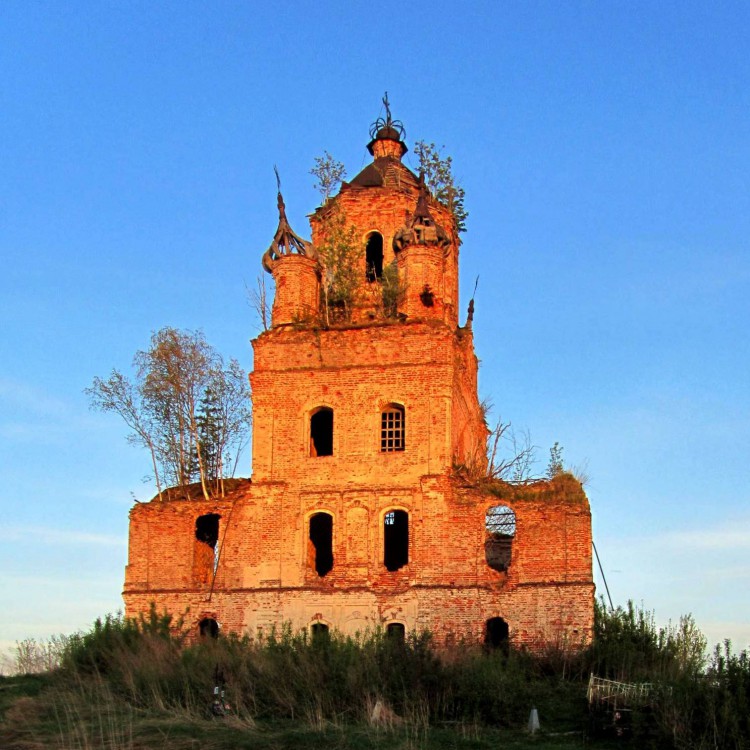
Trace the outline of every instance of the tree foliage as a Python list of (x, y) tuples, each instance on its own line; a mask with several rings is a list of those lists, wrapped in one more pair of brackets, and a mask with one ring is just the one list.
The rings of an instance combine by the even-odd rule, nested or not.
[(433, 143), (429, 143), (421, 140), (416, 142), (414, 150), (419, 162), (419, 169), (424, 175), (426, 184), (436, 199), (448, 208), (453, 214), (458, 232), (465, 232), (468, 212), (465, 208), (465, 191), (456, 181), (453, 171), (453, 162), (450, 156), (443, 157), (441, 152), (444, 147), (439, 148)]
[(396, 318), (398, 315), (398, 309), (404, 300), (406, 293), (406, 285), (399, 274), (397, 262), (395, 260), (389, 264), (384, 266), (382, 276), (378, 281), (381, 288), (381, 294), (382, 314), (384, 318)]
[(324, 308), (323, 312), (326, 324), (330, 323), (332, 319), (350, 320), (357, 293), (363, 281), (361, 249), (357, 241), (355, 228), (347, 223), (345, 213), (335, 205), (324, 219), (323, 233), (324, 239), (318, 249), (320, 263), (322, 267), (322, 300)]
[(147, 449), (150, 454), (154, 479), (160, 496), (165, 486), (181, 486), (200, 481), (204, 496), (223, 494), (223, 478), (234, 474), (238, 456), (247, 441), (250, 425), (250, 394), (246, 376), (236, 359), (226, 363), (221, 355), (207, 343), (202, 333), (166, 327), (152, 334), (150, 347), (135, 354), (133, 362), (135, 374), (132, 380), (114, 368), (108, 379), (96, 378), (86, 392), (94, 409), (119, 414), (131, 430), (128, 440)]
[(346, 170), (343, 164), (335, 159), (329, 152), (324, 151), (323, 156), (314, 158), (315, 166), (310, 170), (310, 174), (316, 177), (315, 189), (321, 194), (324, 204), (328, 199), (335, 192), (346, 176)]
[(259, 328), (263, 331), (269, 330), (272, 322), (272, 302), (274, 294), (274, 284), (271, 276), (264, 272), (256, 276), (256, 282), (254, 287), (250, 287), (247, 283), (245, 285), (248, 303), (256, 316)]
[(550, 449), (550, 456), (546, 472), (546, 476), (548, 479), (552, 479), (565, 471), (562, 455), (563, 453), (563, 447), (556, 441)]
[(505, 422), (498, 418), (488, 437), (487, 446), (488, 465), (486, 474), (488, 478), (514, 482), (522, 482), (531, 478), (531, 471), (535, 458), (536, 446), (532, 445), (530, 433), (527, 429), (518, 433), (510, 422)]

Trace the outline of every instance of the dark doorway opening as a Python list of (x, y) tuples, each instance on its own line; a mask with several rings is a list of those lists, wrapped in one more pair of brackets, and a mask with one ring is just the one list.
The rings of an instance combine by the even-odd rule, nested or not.
[(322, 407), (312, 414), (310, 421), (310, 456), (328, 456), (333, 455), (333, 410), (326, 407)]
[(366, 248), (366, 281), (373, 282), (382, 278), (383, 270), (383, 237), (377, 232), (373, 232), (368, 236)]
[(320, 622), (312, 623), (311, 630), (311, 634), (313, 643), (320, 643), (327, 642), (329, 635), (329, 628), (327, 624)]
[(204, 618), (199, 623), (199, 633), (201, 638), (218, 638), (219, 632), (219, 626), (216, 620), (212, 618)]
[(509, 627), (505, 620), (499, 617), (495, 617), (486, 620), (485, 639), (484, 644), (487, 649), (493, 650), (498, 649), (507, 654), (509, 650)]
[(324, 577), (333, 567), (332, 536), (333, 518), (329, 514), (320, 512), (310, 517), (309, 524), (310, 562), (319, 576)]
[(405, 626), (403, 623), (393, 622), (387, 625), (386, 630), (386, 634), (388, 638), (396, 642), (405, 642)]
[(388, 571), (397, 571), (408, 563), (409, 529), (408, 512), (401, 510), (393, 510), (386, 513), (384, 519), (384, 564)]

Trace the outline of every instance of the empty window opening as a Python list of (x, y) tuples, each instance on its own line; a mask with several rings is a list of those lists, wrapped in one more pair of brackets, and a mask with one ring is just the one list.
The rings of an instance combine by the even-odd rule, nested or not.
[(366, 252), (366, 281), (373, 282), (382, 278), (383, 270), (383, 240), (382, 235), (377, 232), (373, 232), (367, 237)]
[(329, 627), (327, 624), (320, 622), (316, 622), (311, 625), (312, 642), (322, 642), (327, 640), (329, 636)]
[(431, 288), (429, 284), (425, 284), (422, 291), (419, 296), (423, 306), (428, 307), (434, 307), (434, 293)]
[(499, 617), (494, 617), (486, 620), (485, 636), (484, 643), (486, 648), (491, 649), (499, 649), (507, 653), (509, 649), (509, 627), (505, 620)]
[(516, 531), (516, 517), (512, 509), (507, 506), (500, 505), (490, 507), (487, 511), (485, 517), (485, 558), (488, 566), (500, 572), (507, 571), (511, 563), (513, 541)]
[(384, 517), (384, 564), (388, 571), (397, 571), (408, 563), (409, 527), (408, 512), (401, 510), (394, 510), (386, 513)]
[(217, 572), (219, 557), (219, 543), (218, 545), (220, 515), (212, 513), (200, 516), (195, 521), (194, 569), (194, 577), (197, 583), (208, 583)]
[(333, 567), (332, 535), (333, 517), (327, 513), (319, 512), (310, 517), (309, 524), (309, 562), (320, 577), (324, 577)]
[(405, 412), (403, 407), (396, 405), (390, 405), (381, 413), (381, 452), (392, 452), (405, 450)]
[(216, 620), (212, 618), (204, 618), (199, 623), (199, 634), (201, 638), (218, 638), (219, 632), (219, 626)]
[(387, 625), (386, 630), (386, 634), (388, 638), (398, 642), (405, 642), (405, 624), (397, 622), (392, 622)]
[(310, 456), (328, 456), (333, 455), (333, 410), (326, 407), (322, 407), (312, 414), (310, 421)]

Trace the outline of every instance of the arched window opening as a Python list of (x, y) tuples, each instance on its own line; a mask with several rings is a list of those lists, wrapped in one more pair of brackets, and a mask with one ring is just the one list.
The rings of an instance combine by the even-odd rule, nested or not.
[(195, 536), (193, 571), (195, 583), (208, 583), (217, 572), (219, 557), (219, 547), (218, 543), (220, 515), (212, 513), (199, 516), (195, 521)]
[(377, 232), (373, 232), (367, 237), (366, 252), (366, 278), (367, 282), (373, 282), (382, 278), (383, 270), (383, 238), (381, 234)]
[(504, 505), (488, 507), (485, 517), (485, 553), (486, 561), (489, 567), (500, 572), (507, 571), (511, 563), (513, 541), (516, 531), (516, 517), (512, 509)]
[(332, 533), (333, 525), (333, 517), (327, 513), (319, 512), (311, 516), (309, 520), (309, 535), (308, 558), (310, 566), (317, 572), (318, 576), (323, 577), (333, 568)]
[(392, 452), (405, 450), (405, 411), (403, 407), (395, 404), (390, 404), (381, 414), (381, 452)]
[(333, 410), (326, 407), (322, 407), (311, 415), (310, 422), (310, 456), (328, 456), (333, 455)]
[(487, 649), (493, 650), (498, 649), (507, 654), (509, 650), (509, 626), (501, 617), (493, 617), (486, 621), (485, 635), (484, 644)]
[(204, 618), (199, 623), (199, 634), (201, 638), (218, 638), (219, 632), (219, 626), (217, 621), (212, 618)]
[(311, 625), (311, 634), (313, 643), (321, 643), (327, 641), (330, 634), (328, 625), (322, 622), (316, 622)]
[(386, 627), (386, 637), (394, 641), (403, 643), (405, 640), (405, 626), (403, 623), (395, 622), (391, 622)]
[(393, 510), (386, 513), (384, 517), (384, 566), (391, 572), (396, 571), (408, 564), (409, 529), (409, 521), (408, 512), (401, 510)]

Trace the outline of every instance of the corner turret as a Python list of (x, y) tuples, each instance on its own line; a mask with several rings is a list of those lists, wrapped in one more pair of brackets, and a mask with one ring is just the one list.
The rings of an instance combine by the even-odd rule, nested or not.
[(447, 322), (454, 323), (456, 304), (454, 290), (446, 277), (447, 263), (454, 245), (453, 239), (434, 218), (429, 207), (429, 192), (425, 184), (424, 175), (420, 173), (419, 184), (419, 193), (415, 210), (404, 226), (393, 237), (393, 250), (397, 260), (400, 277), (404, 279), (406, 292), (402, 310), (408, 318), (428, 318), (443, 319)]
[[(285, 205), (279, 186), (277, 197), (279, 216), (279, 224), (271, 244), (263, 256), (262, 263), (265, 270), (273, 275), (276, 288), (272, 311), (272, 326), (289, 324), (312, 318), (318, 311), (320, 278), (317, 254), (312, 244), (298, 236), (292, 229), (286, 216)], [(277, 171), (277, 185), (279, 180)]]

